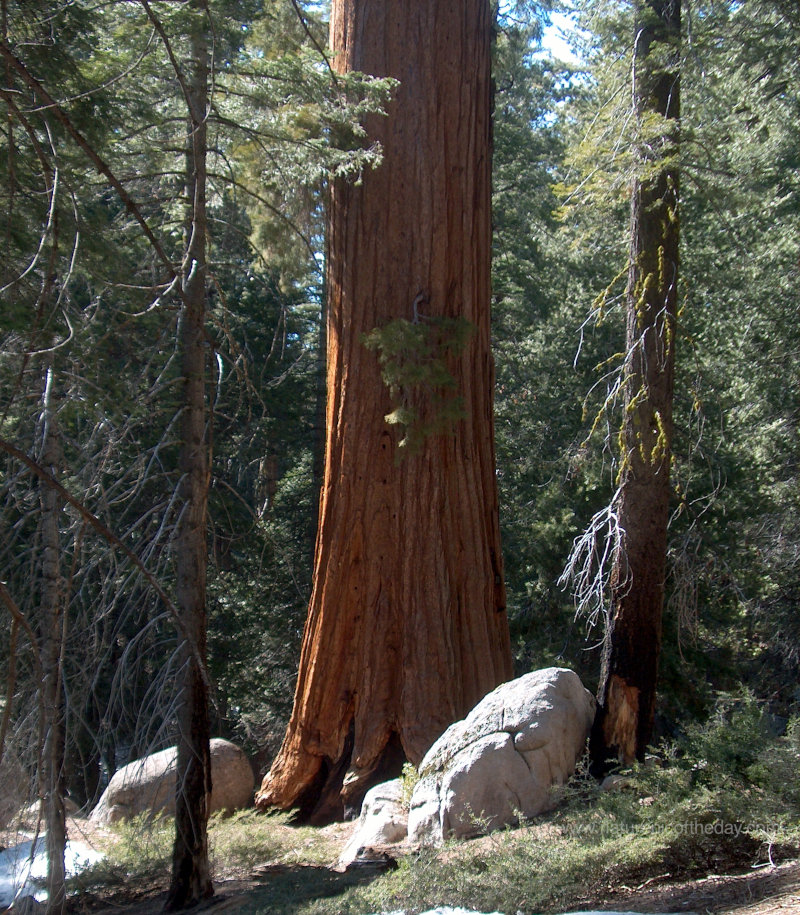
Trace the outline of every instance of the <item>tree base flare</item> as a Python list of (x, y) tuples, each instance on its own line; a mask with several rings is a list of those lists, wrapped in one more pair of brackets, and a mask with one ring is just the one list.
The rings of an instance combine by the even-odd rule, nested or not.
[(265, 777), (255, 799), (256, 808), (262, 811), (271, 809), (294, 810), (299, 821), (318, 826), (357, 817), (364, 797), (369, 789), (375, 785), (399, 776), (407, 758), (397, 734), (393, 733), (389, 736), (380, 754), (367, 765), (355, 766), (353, 760), (353, 739), (351, 730), (341, 754), (336, 760), (317, 754), (295, 745), (300, 741), (288, 739), (273, 767)]

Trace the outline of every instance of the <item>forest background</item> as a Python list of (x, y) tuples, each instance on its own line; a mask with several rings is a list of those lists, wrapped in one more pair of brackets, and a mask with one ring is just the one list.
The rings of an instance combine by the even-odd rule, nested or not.
[[(175, 741), (178, 641), (171, 612), (181, 517), (180, 387), (178, 280), (186, 249), (187, 86), (180, 76), (196, 56), (190, 17), (211, 12), (208, 142), (208, 305), (203, 342), (208, 379), (203, 396), (212, 414), (208, 519), (208, 667), (213, 733), (239, 740), (265, 769), (277, 750), (288, 719), (310, 586), (324, 422), (324, 207), (327, 182), (379, 166), (380, 154), (358, 126), (365, 113), (385, 104), (391, 88), (369, 80), (332, 78), (325, 54), (324, 10), (281, 0), (176, 4), (3, 3), (0, 10), (4, 72), (0, 183), (3, 246), (0, 364), (0, 579), (0, 675), (8, 686), (0, 720), (0, 749), (35, 771), (42, 758), (46, 691), (41, 666), (47, 651), (57, 646), (56, 691), (63, 693), (67, 791), (81, 805), (92, 802), (116, 767)], [(681, 137), (681, 283), (665, 629), (656, 737), (671, 737), (712, 710), (720, 696), (749, 688), (778, 722), (796, 713), (800, 702), (797, 391), (800, 356), (796, 342), (800, 261), (798, 47), (800, 16), (792, 0), (708, 0), (685, 10)], [(509, 616), (517, 673), (555, 663), (574, 667), (590, 689), (597, 683), (605, 580), (599, 575), (582, 617), (575, 619), (575, 596), (559, 582), (574, 542), (611, 501), (618, 469), (619, 385), (633, 129), (630, 91), (631, 33), (627, 3), (602, 0), (576, 7), (585, 66), (576, 71), (537, 53), (547, 9), (531, 3), (502, 8), (495, 44), (493, 337), (496, 363), (496, 446)], [(51, 468), (63, 491), (43, 484), (31, 462)], [(55, 101), (48, 108), (29, 76)]]

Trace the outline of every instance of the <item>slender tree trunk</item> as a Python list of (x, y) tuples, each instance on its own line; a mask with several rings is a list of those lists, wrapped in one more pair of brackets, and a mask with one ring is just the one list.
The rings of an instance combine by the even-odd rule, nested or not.
[[(631, 210), (631, 244), (627, 299), (627, 334), (622, 469), (617, 511), (624, 542), (612, 572), (611, 617), (605, 640), (598, 709), (591, 745), (594, 767), (601, 772), (611, 760), (627, 763), (642, 757), (652, 736), (661, 635), (670, 488), (679, 238), (678, 213), (679, 174), (677, 169), (679, 101), (680, 0), (638, 0), (635, 47), (635, 102), (643, 133), (640, 155), (640, 175), (634, 183)], [(654, 132), (653, 114), (660, 116), (660, 128)]]
[(206, 370), (206, 261), (207, 239), (206, 203), (207, 105), (209, 57), (203, 12), (196, 12), (193, 24), (190, 85), (190, 129), (187, 144), (187, 192), (189, 213), (179, 342), (182, 354), (183, 389), (182, 440), (180, 459), (182, 506), (176, 541), (176, 594), (184, 635), (181, 647), (183, 680), (178, 718), (178, 746), (176, 800), (176, 833), (173, 851), (172, 877), (166, 907), (169, 912), (189, 907), (214, 894), (208, 857), (207, 823), (211, 787), (210, 738), (206, 660), (207, 495), (209, 474), (206, 431), (207, 417), (205, 394)]
[[(41, 653), (44, 676), (42, 687), (43, 735), (40, 779), (48, 866), (46, 880), (48, 897), (46, 908), (48, 915), (62, 915), (66, 906), (65, 871), (66, 820), (64, 801), (64, 766), (65, 756), (64, 699), (62, 679), (64, 606), (59, 527), (62, 504), (56, 489), (40, 481), (41, 533), (41, 627)], [(54, 402), (54, 371), (49, 367), (46, 377), (42, 415), (42, 441), (39, 462), (56, 480), (60, 475), (62, 459), (60, 432)]]
[[(387, 0), (379, 5), (362, 0), (333, 0), (331, 31), (337, 66), (401, 80), (387, 118), (373, 118), (367, 129), (383, 144), (384, 162), (359, 185), (336, 183), (332, 189), (329, 216), (327, 446), (311, 598), (292, 718), (281, 750), (257, 797), (258, 806), (298, 807), (320, 822), (355, 810), (370, 783), (397, 773), (404, 758), (417, 763), (443, 730), (512, 672), (500, 547), (493, 435), (493, 370), (489, 329), (491, 216), (490, 10), (488, 0)], [(398, 432), (383, 419), (393, 408), (375, 353), (364, 346), (363, 335), (400, 318), (420, 322), (462, 318), (475, 330), (463, 351), (448, 361), (465, 413), (451, 433), (429, 437), (418, 452), (397, 462)]]

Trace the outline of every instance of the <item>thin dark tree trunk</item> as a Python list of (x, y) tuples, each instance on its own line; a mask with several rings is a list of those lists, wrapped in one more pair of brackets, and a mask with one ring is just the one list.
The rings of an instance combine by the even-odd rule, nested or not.
[[(65, 871), (66, 819), (64, 800), (65, 733), (64, 728), (63, 655), (64, 598), (61, 571), (60, 517), (63, 506), (57, 490), (40, 481), (41, 535), (41, 653), (44, 678), (42, 685), (43, 736), (40, 780), (48, 867), (46, 881), (48, 897), (46, 907), (47, 915), (62, 915), (66, 906)], [(61, 438), (55, 406), (54, 374), (51, 366), (47, 371), (43, 401), (41, 450), (39, 462), (56, 480), (60, 476), (62, 461)]]
[(206, 660), (207, 499), (209, 471), (206, 396), (206, 253), (207, 249), (206, 176), (209, 55), (203, 12), (194, 12), (190, 67), (190, 128), (187, 144), (187, 193), (189, 212), (179, 342), (182, 355), (183, 397), (180, 492), (182, 505), (176, 541), (176, 590), (178, 611), (182, 619), (183, 637), (180, 648), (182, 679), (179, 711), (176, 801), (176, 832), (173, 852), (172, 875), (166, 908), (171, 911), (187, 908), (214, 894), (208, 856), (207, 819), (211, 787), (210, 736)]
[[(616, 509), (623, 543), (612, 572), (611, 614), (605, 640), (597, 716), (590, 746), (595, 769), (603, 772), (609, 761), (629, 763), (643, 757), (653, 729), (661, 638), (670, 490), (679, 240), (678, 209), (679, 175), (677, 166), (679, 102), (680, 0), (638, 0), (634, 52), (635, 103), (644, 134), (639, 155), (640, 176), (635, 180), (631, 208), (631, 242), (627, 300), (627, 335), (625, 377), (624, 449)], [(654, 131), (652, 114), (660, 116), (661, 129)]]
[[(326, 459), (311, 598), (292, 718), (281, 750), (256, 799), (260, 807), (298, 807), (317, 822), (354, 812), (370, 783), (397, 773), (404, 759), (417, 763), (442, 731), (512, 672), (500, 547), (493, 435), (493, 366), (490, 345), (491, 142), (490, 17), (489, 0), (385, 0), (334, 0), (330, 28), (337, 66), (401, 80), (387, 118), (373, 118), (367, 128), (383, 145), (385, 161), (358, 186), (338, 182), (331, 189), (329, 228)], [(457, 391), (463, 400), (463, 416), (448, 434), (430, 436), (417, 452), (397, 462), (398, 432), (384, 421), (395, 405), (382, 380), (376, 353), (364, 347), (363, 335), (399, 319), (417, 323), (464, 319), (475, 331), (461, 353), (447, 358)]]

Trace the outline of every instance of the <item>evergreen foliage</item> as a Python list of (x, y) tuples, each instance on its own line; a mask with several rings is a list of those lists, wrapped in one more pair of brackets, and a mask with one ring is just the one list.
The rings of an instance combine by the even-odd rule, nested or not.
[(429, 436), (449, 432), (464, 415), (463, 404), (454, 378), (447, 364), (448, 356), (459, 356), (475, 329), (464, 317), (448, 318), (415, 315), (413, 322), (399, 317), (382, 328), (376, 328), (363, 338), (363, 345), (377, 352), (383, 380), (397, 406), (385, 417), (386, 424), (404, 426), (404, 435), (398, 445), (398, 459), (417, 452)]

